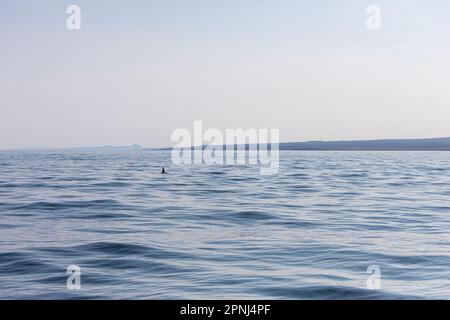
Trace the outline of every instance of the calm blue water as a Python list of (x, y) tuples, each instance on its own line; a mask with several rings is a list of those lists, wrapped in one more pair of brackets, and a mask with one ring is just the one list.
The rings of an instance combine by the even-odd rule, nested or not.
[[(270, 298), (281, 299), (450, 298), (450, 152), (281, 152), (279, 175), (261, 177), (258, 166), (175, 167), (171, 165), (169, 151), (144, 151), (127, 152), (0, 152), (0, 298), (169, 298)], [(81, 267), (81, 290), (66, 289), (66, 267), (73, 264)], [(366, 288), (368, 265), (378, 265), (381, 270), (381, 289), (372, 291)], [(159, 174), (161, 164), (165, 164), (169, 175)]]

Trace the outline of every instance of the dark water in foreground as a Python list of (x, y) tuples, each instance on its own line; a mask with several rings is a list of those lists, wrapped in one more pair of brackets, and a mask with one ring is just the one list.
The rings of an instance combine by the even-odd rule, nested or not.
[[(261, 177), (258, 166), (177, 167), (170, 165), (170, 153), (161, 151), (105, 152), (2, 152), (0, 156), (0, 298), (220, 298), (330, 299), (401, 298), (450, 298), (450, 152), (281, 152), (280, 174)], [(66, 288), (66, 267), (74, 264), (81, 267), (81, 290), (71, 291)], [(381, 290), (369, 290), (366, 286), (368, 265), (378, 265), (381, 270)], [(162, 163), (171, 174), (158, 174)]]

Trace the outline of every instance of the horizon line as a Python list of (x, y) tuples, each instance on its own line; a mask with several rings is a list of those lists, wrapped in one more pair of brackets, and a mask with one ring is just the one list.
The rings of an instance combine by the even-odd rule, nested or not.
[[(118, 145), (104, 144), (106, 145), (86, 146), (58, 147), (44, 147), (40, 146), (34, 147), (22, 147), (4, 148), (0, 148), (1, 151), (20, 151), (59, 150), (82, 149), (143, 149), (164, 150), (174, 148), (171, 146), (156, 147), (148, 146), (143, 146), (140, 144)], [(408, 141), (415, 140), (419, 141), (430, 140), (435, 140), (450, 139), (450, 136), (440, 136), (442, 137), (419, 138), (386, 138), (364, 139), (352, 139), (330, 140), (314, 140), (292, 141), (287, 141), (277, 143), (279, 144), (291, 144), (300, 143), (304, 144), (311, 143), (332, 143), (355, 142), (371, 142), (394, 141)], [(209, 144), (204, 144), (200, 145), (195, 145), (187, 146), (184, 148), (198, 148), (198, 147), (207, 145)], [(221, 145), (226, 147), (226, 143)], [(245, 143), (244, 145), (249, 145), (249, 143)], [(256, 143), (257, 146), (261, 143)]]

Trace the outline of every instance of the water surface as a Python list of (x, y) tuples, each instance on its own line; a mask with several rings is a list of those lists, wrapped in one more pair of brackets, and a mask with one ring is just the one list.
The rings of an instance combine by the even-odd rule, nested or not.
[[(450, 152), (371, 152), (281, 151), (278, 175), (262, 176), (258, 166), (172, 166), (169, 152), (143, 150), (130, 152), (20, 151), (0, 151), (0, 299), (70, 298), (167, 299), (190, 298), (335, 299), (450, 298)], [(72, 291), (66, 288), (66, 267), (74, 264), (81, 267), (81, 290)], [(369, 290), (366, 286), (368, 265), (378, 265), (381, 270), (381, 290)], [(160, 165), (165, 165), (169, 174), (160, 175)]]

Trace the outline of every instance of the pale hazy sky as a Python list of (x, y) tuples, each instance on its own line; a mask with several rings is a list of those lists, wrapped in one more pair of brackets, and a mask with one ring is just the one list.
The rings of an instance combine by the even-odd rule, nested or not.
[[(194, 120), (203, 120), (205, 128), (280, 128), (281, 141), (427, 137), (450, 136), (450, 1), (392, 0), (388, 1), (342, 0), (291, 1), (275, 0), (207, 0), (113, 1), (109, 0), (49, 1), (0, 0), (0, 148), (33, 147), (91, 146), (107, 144), (124, 145), (137, 143), (147, 146), (169, 146), (172, 131), (178, 128), (192, 129)], [(74, 3), (81, 7), (81, 31), (69, 31), (66, 27), (66, 7)], [(378, 4), (382, 10), (381, 31), (371, 31), (366, 28), (367, 6)]]

